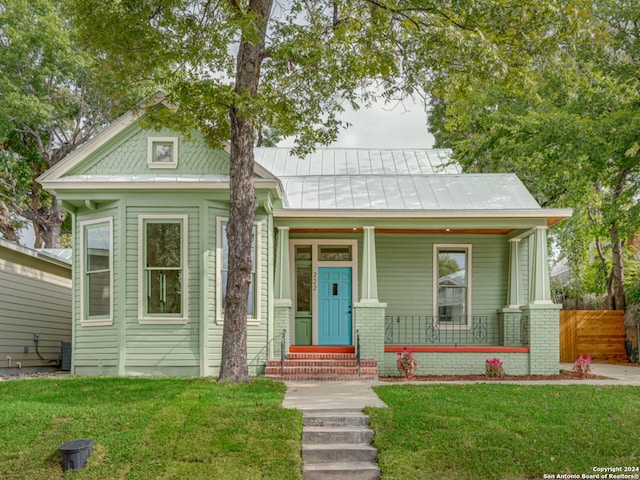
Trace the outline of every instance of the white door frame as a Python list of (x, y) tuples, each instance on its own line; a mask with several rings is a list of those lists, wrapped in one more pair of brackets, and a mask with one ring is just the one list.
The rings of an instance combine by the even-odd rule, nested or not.
[[(295, 273), (295, 247), (298, 245), (308, 245), (312, 247), (311, 289), (312, 291), (312, 334), (311, 345), (317, 345), (318, 333), (318, 267), (350, 267), (352, 271), (352, 304), (357, 302), (358, 282), (358, 240), (354, 239), (289, 239), (290, 267), (290, 274), (292, 289), (292, 305), (290, 323), (290, 333), (289, 337), (290, 345), (295, 339), (295, 325), (296, 303), (297, 287)], [(351, 247), (352, 257), (350, 261), (318, 261), (318, 255), (319, 247), (326, 245), (347, 245)], [(352, 314), (352, 344), (355, 337), (355, 326), (354, 317)]]

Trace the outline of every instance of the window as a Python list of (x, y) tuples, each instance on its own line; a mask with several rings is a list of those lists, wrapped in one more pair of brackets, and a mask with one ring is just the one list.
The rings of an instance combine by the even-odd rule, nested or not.
[(186, 304), (187, 281), (186, 262), (186, 246), (187, 216), (174, 217), (152, 216), (143, 216), (139, 217), (141, 231), (140, 236), (140, 306), (139, 319), (141, 323), (185, 323), (187, 319)]
[(83, 278), (81, 285), (81, 325), (112, 325), (112, 296), (113, 288), (111, 234), (112, 228), (112, 218), (81, 222), (81, 241), (82, 249), (81, 266)]
[[(217, 261), (217, 292), (218, 292), (216, 305), (217, 317), (219, 324), (224, 320), (224, 306), (228, 274), (228, 266), (229, 247), (226, 232), (228, 218), (218, 218), (217, 227), (217, 250), (218, 254)], [(259, 324), (260, 320), (260, 290), (259, 286), (260, 272), (260, 264), (257, 252), (259, 252), (261, 230), (259, 222), (254, 222), (253, 233), (253, 240), (251, 253), (252, 257), (252, 267), (247, 310), (248, 324)]]
[(178, 150), (178, 139), (175, 137), (148, 137), (147, 151), (147, 161), (149, 168), (177, 168)]
[(434, 314), (441, 327), (452, 326), (468, 326), (470, 317), (470, 264), (471, 245), (434, 245), (434, 279), (435, 297), (434, 302), (435, 310)]

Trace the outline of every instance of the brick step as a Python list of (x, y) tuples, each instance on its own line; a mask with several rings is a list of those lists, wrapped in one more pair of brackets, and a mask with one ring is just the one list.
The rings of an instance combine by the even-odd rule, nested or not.
[[(290, 366), (285, 363), (284, 370), (284, 374), (327, 374), (350, 375), (358, 375), (358, 368), (356, 365), (352, 366), (329, 366), (325, 365), (317, 366)], [(273, 374), (278, 375), (282, 374), (281, 366), (267, 366), (264, 374)], [(362, 367), (360, 370), (360, 374), (369, 375), (377, 375), (378, 371), (377, 367)]]
[(349, 375), (327, 374), (285, 374), (284, 376), (271, 374), (265, 374), (265, 377), (281, 381), (373, 381), (378, 380), (378, 375)]
[(346, 360), (351, 359), (355, 360), (357, 356), (353, 353), (327, 353), (305, 352), (290, 352), (287, 356), (288, 359), (296, 360), (301, 359), (325, 359)]
[[(357, 361), (354, 359), (293, 359), (287, 358), (285, 361), (285, 366), (299, 366), (304, 367), (325, 366), (338, 367), (342, 366), (346, 367), (353, 366), (357, 366)], [(377, 362), (372, 359), (362, 359), (360, 363), (362, 367), (373, 367), (377, 366)], [(270, 360), (267, 364), (267, 366), (280, 366), (280, 360)]]

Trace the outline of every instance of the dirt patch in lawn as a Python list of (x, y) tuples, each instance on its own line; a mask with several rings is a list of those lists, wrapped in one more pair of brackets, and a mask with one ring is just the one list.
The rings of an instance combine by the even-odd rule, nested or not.
[(605, 380), (610, 378), (608, 377), (590, 374), (586, 376), (582, 376), (572, 371), (562, 371), (558, 374), (554, 375), (504, 375), (497, 377), (489, 377), (483, 374), (465, 375), (432, 375), (416, 376), (410, 379), (406, 379), (398, 376), (380, 376), (378, 381), (385, 382), (398, 382), (407, 381), (430, 382), (465, 381), (477, 381), (490, 382), (495, 381), (499, 382), (508, 381), (549, 381), (572, 380)]

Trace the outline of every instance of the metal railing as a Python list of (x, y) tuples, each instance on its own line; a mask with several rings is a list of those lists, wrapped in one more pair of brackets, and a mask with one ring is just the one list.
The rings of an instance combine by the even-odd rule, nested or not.
[(466, 317), (459, 319), (450, 317), (428, 316), (398, 316), (393, 315), (385, 317), (385, 344), (392, 345), (422, 345), (463, 346), (528, 346), (529, 342), (528, 327), (528, 317), (508, 317), (502, 319), (494, 315), (475, 315), (471, 317), (469, 324)]
[(268, 352), (273, 340), (272, 339), (254, 355), (252, 359), (248, 361), (248, 371), (250, 376), (256, 376), (264, 374), (264, 368), (268, 360), (269, 356)]
[(280, 351), (281, 362), (280, 375), (283, 376), (284, 374), (285, 361), (286, 355), (285, 356), (286, 346), (286, 329), (283, 329), (281, 336), (281, 340)]
[(359, 329), (356, 329), (356, 344), (355, 349), (358, 371), (358, 375), (359, 377), (361, 373), (360, 348), (360, 340)]

